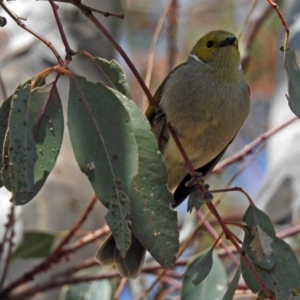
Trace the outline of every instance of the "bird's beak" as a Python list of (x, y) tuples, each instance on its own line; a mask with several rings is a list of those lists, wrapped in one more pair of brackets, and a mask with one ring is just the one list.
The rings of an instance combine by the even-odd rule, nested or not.
[(233, 44), (236, 40), (238, 38), (234, 37), (229, 37), (225, 39), (220, 45), (222, 47), (230, 45), (234, 45)]

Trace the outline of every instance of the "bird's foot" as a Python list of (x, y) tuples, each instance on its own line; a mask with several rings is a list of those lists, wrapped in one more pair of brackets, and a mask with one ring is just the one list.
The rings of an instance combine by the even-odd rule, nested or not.
[(153, 120), (154, 125), (155, 124), (159, 123), (164, 120), (165, 120), (166, 116), (162, 108), (160, 107), (158, 108), (157, 108), (155, 112), (155, 116)]
[(195, 173), (191, 175), (191, 179), (185, 183), (185, 186), (188, 187), (199, 187), (201, 191), (200, 194), (202, 194), (203, 199), (207, 201), (211, 201), (213, 199), (213, 195), (209, 192), (209, 185), (205, 183), (205, 179), (201, 172), (195, 172)]
[(202, 174), (201, 172), (196, 172), (193, 174), (191, 174), (191, 179), (185, 183), (185, 186), (188, 187), (196, 187), (198, 185), (204, 186), (205, 179)]

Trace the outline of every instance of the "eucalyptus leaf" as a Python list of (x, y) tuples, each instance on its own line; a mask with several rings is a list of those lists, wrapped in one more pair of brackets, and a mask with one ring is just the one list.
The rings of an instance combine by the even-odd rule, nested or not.
[(33, 120), (32, 115), (29, 109), (29, 105), (31, 88), (27, 83), (23, 85), (19, 85), (14, 92), (12, 99), (10, 116), (9, 119), (9, 146), (8, 150), (9, 156), (10, 174), (13, 194), (20, 192), (29, 193), (33, 191), (34, 181), (34, 165), (37, 159), (36, 147), (33, 135)]
[(213, 253), (213, 249), (215, 248), (211, 248), (206, 254), (203, 254), (197, 257), (188, 267), (185, 273), (184, 272), (184, 276), (189, 276), (193, 275), (197, 273), (196, 277), (194, 278), (192, 282), (194, 285), (198, 285), (200, 283), (206, 278), (210, 271), (213, 265), (213, 257), (212, 259)]
[(95, 57), (94, 59), (96, 63), (102, 70), (107, 77), (117, 90), (128, 98), (129, 98), (130, 100), (131, 96), (129, 88), (127, 81), (126, 76), (121, 67), (115, 60), (108, 61), (102, 58)]
[[(227, 278), (225, 270), (223, 265), (219, 257), (213, 252), (212, 258), (213, 264), (211, 269), (207, 277), (199, 284), (195, 286), (194, 283), (194, 276), (190, 275), (188, 276), (184, 276), (182, 288), (182, 300), (207, 299), (221, 300), (227, 286)], [(200, 254), (190, 265), (188, 268), (193, 268), (193, 265), (197, 265), (199, 261), (201, 261), (206, 254)]]
[(67, 285), (62, 288), (61, 294), (59, 300), (93, 300), (97, 299), (106, 300), (111, 300), (112, 294), (112, 289), (111, 284), (109, 280), (94, 280), (96, 281), (86, 282), (71, 285)]
[[(0, 151), (0, 171), (3, 167), (3, 162), (4, 164), (3, 158), (4, 160), (3, 154), (4, 154), (3, 150), (7, 133), (8, 129), (8, 123), (11, 106), (12, 95), (6, 100), (4, 101), (0, 109), (0, 144), (2, 151)], [(2, 187), (3, 186), (2, 175), (0, 178), (0, 187)], [(8, 152), (8, 147), (7, 150), (6, 152)], [(10, 188), (11, 190), (11, 185)]]
[(71, 141), (75, 156), (82, 172), (86, 174), (98, 198), (108, 209), (108, 214), (106, 220), (116, 240), (117, 247), (120, 251), (123, 257), (130, 245), (131, 235), (128, 225), (127, 216), (130, 210), (130, 202), (128, 196), (132, 180), (138, 171), (138, 151), (129, 114), (121, 102), (115, 94), (101, 83), (94, 83), (87, 81), (84, 77), (74, 76), (70, 80), (70, 89), (68, 109), (68, 124)]
[(165, 268), (169, 268), (174, 263), (178, 250), (179, 244), (178, 240), (179, 236), (177, 225), (177, 213), (170, 208), (170, 204), (173, 203), (173, 198), (167, 187), (168, 176), (162, 156), (158, 149), (157, 143), (155, 138), (151, 131), (150, 126), (146, 118), (137, 107), (134, 102), (130, 100), (120, 93), (114, 91), (129, 112), (139, 152), (139, 172), (133, 179), (129, 195), (130, 201), (130, 212), (131, 228), (134, 234), (143, 245), (160, 264)]
[(62, 142), (64, 125), (62, 107), (61, 101), (54, 82), (46, 84), (44, 78), (36, 83), (34, 88), (31, 87), (31, 79), (18, 86), (13, 95), (5, 101), (0, 110), (0, 143), (4, 134), (5, 138), (3, 145), (1, 172), (1, 177), (6, 188), (12, 192), (13, 196), (11, 200), (17, 205), (22, 205), (33, 199), (35, 195), (39, 192), (53, 168), (55, 164)]
[(244, 215), (243, 220), (248, 226), (248, 231), (246, 231), (243, 243), (243, 248), (246, 252), (253, 262), (262, 268), (267, 270), (271, 270), (274, 266), (277, 258), (276, 249), (274, 246), (274, 240), (276, 236), (275, 230), (273, 225), (269, 217), (263, 212), (253, 205), (250, 205)]
[(241, 269), (239, 266), (227, 290), (222, 299), (223, 300), (232, 300), (233, 298), (238, 285), (241, 274)]
[[(286, 299), (291, 299), (291, 296), (300, 296), (300, 269), (299, 264), (295, 255), (291, 248), (288, 244), (276, 237), (274, 239), (273, 246), (276, 251), (277, 255), (276, 263), (272, 269), (270, 270), (263, 269), (256, 264), (252, 264), (260, 278), (268, 288), (275, 295), (277, 299), (285, 300)], [(243, 258), (241, 256), (241, 268), (244, 280), (248, 287), (255, 293), (259, 292), (263, 292), (262, 288)]]
[(21, 242), (15, 250), (11, 256), (11, 260), (22, 259), (42, 258), (47, 257), (50, 253), (56, 236), (51, 233), (47, 232), (28, 231), (24, 233), (23, 238)]
[(39, 192), (55, 165), (61, 146), (63, 138), (64, 124), (62, 105), (56, 86), (56, 82), (51, 82), (51, 83), (40, 86), (33, 89), (30, 96), (29, 109), (32, 116), (34, 126), (33, 127), (33, 136), (36, 147), (37, 158), (34, 165), (34, 185), (32, 191), (25, 193), (19, 192), (15, 193), (12, 199), (16, 204), (24, 204), (31, 200)]
[[(105, 279), (103, 280), (96, 280), (74, 284), (64, 285), (62, 288), (60, 295), (59, 300), (99, 300), (112, 300), (113, 291), (112, 284), (110, 280)], [(101, 268), (99, 272), (99, 267), (95, 268), (91, 268), (80, 271), (76, 273), (76, 277), (87, 276), (91, 276), (101, 274)]]
[(285, 66), (287, 74), (288, 80), (288, 93), (287, 100), (288, 98), (289, 105), (294, 114), (299, 118), (300, 118), (300, 74), (299, 67), (297, 61), (296, 55), (294, 50), (290, 49), (288, 49), (285, 55)]

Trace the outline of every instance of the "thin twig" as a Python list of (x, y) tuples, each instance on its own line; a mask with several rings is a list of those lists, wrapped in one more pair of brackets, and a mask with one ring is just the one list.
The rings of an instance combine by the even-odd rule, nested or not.
[[(208, 231), (213, 237), (216, 241), (219, 237), (217, 233), (207, 220), (205, 220), (205, 217), (200, 210), (199, 212), (198, 210), (197, 215), (199, 216), (200, 220), (204, 219), (204, 224)], [(224, 242), (221, 238), (220, 241), (220, 243), (222, 247), (227, 254), (231, 259), (236, 266), (240, 265), (239, 264), (239, 261), (232, 252), (229, 248)]]
[[(276, 232), (276, 236), (281, 239), (282, 239), (296, 235), (300, 233), (300, 224), (294, 224), (296, 225), (291, 225), (293, 226)], [(227, 254), (224, 249), (219, 249), (218, 248), (217, 253), (219, 256), (223, 256), (227, 255)], [(233, 253), (237, 252), (237, 250), (236, 248), (232, 246), (233, 247), (229, 247), (229, 250)]]
[[(17, 300), (22, 299), (22, 300), (27, 298), (32, 297), (36, 294), (42, 292), (55, 288), (59, 288), (64, 285), (69, 284), (74, 284), (84, 282), (88, 282), (98, 280), (114, 278), (120, 278), (118, 271), (114, 270), (110, 271), (106, 271), (98, 275), (75, 276), (70, 276), (74, 274), (67, 275), (67, 272), (65, 277), (63, 273), (54, 274), (45, 282), (36, 284), (30, 287), (25, 290), (20, 291), (8, 296), (6, 299), (9, 300)], [(157, 271), (163, 268), (157, 263), (149, 263), (144, 266), (143, 270), (147, 273), (151, 274), (155, 274)], [(183, 266), (187, 264), (191, 257), (185, 257), (187, 258), (178, 259), (175, 265), (178, 266)], [(175, 275), (168, 270), (167, 270), (167, 275)]]
[(167, 30), (168, 42), (168, 74), (173, 69), (175, 60), (176, 59), (177, 49), (176, 44), (177, 46), (177, 33), (176, 35), (177, 30), (178, 10), (178, 2), (177, 0), (173, 0), (171, 3), (170, 12), (168, 18), (168, 26)]
[[(146, 290), (142, 292), (138, 299), (139, 300), (145, 299), (145, 298), (151, 291), (157, 283), (161, 281), (163, 277), (167, 272), (167, 270), (163, 269), (161, 269), (158, 274), (157, 277), (152, 283)], [(215, 247), (221, 238), (223, 233), (220, 234), (214, 243), (212, 247)], [(177, 254), (179, 255), (183, 252), (179, 253)], [(174, 266), (176, 263), (175, 261), (175, 263)]]
[(246, 16), (243, 21), (242, 24), (241, 24), (239, 29), (236, 34), (237, 38), (241, 38), (240, 37), (242, 33), (244, 28), (249, 21), (250, 17), (252, 14), (258, 2), (258, 0), (254, 0), (252, 5)]
[[(172, 287), (171, 288), (167, 288), (162, 290), (159, 295), (158, 294), (156, 300), (160, 300), (171, 299), (167, 297), (169, 296), (167, 295), (170, 295), (174, 293), (179, 290), (180, 290), (180, 288)], [(175, 300), (173, 296), (172, 299), (173, 300)]]
[(24, 24), (24, 23), (20, 21), (20, 19), (15, 16), (5, 4), (3, 1), (0, 1), (0, 5), (10, 16), (17, 24), (18, 25), (40, 40), (41, 41), (52, 51), (56, 58), (58, 62), (61, 66), (64, 66), (64, 63), (60, 56), (56, 50), (51, 43), (39, 34), (35, 32)]
[(248, 200), (250, 204), (254, 206), (253, 200), (251, 198), (248, 193), (244, 191), (241, 187), (234, 187), (230, 188), (227, 188), (214, 190), (210, 190), (211, 193), (218, 193), (229, 192), (236, 191), (240, 192), (244, 194)]
[(10, 8), (7, 2), (7, 0), (3, 0), (1, 1), (6, 7), (8, 11), (9, 9), (10, 15), (11, 15), (15, 16), (13, 17), (18, 19), (25, 20), (26, 22), (27, 18), (28, 17), (24, 17), (17, 14)]
[(97, 200), (97, 197), (94, 195), (81, 215), (73, 227), (69, 232), (67, 236), (63, 239), (54, 252), (58, 253), (62, 249), (64, 245), (66, 245), (73, 236), (74, 234), (81, 226), (86, 219), (88, 215), (91, 211), (93, 207)]
[(251, 260), (246, 256), (248, 255), (243, 255), (243, 252), (240, 246), (237, 242), (229, 229), (219, 214), (212, 202), (207, 202), (207, 206), (213, 214), (216, 217), (224, 232), (226, 237), (231, 241), (238, 251), (251, 271), (253, 275), (256, 279), (266, 294), (270, 299), (274, 299), (273, 298), (268, 288), (260, 277), (259, 275), (253, 266)]
[(144, 290), (138, 298), (138, 300), (142, 300), (145, 299), (147, 295), (151, 292), (154, 287), (161, 279), (164, 275), (165, 275), (166, 271), (165, 269), (162, 269), (158, 272), (157, 277), (146, 290)]
[(114, 300), (118, 300), (119, 299), (122, 292), (127, 282), (127, 279), (126, 278), (122, 278), (122, 279), (119, 284), (117, 288), (113, 298)]
[[(112, 16), (115, 17), (122, 19), (124, 19), (124, 14), (118, 14), (109, 12), (105, 12), (101, 10), (90, 7), (90, 10), (101, 14), (105, 16), (106, 17)], [(81, 1), (82, 0), (55, 0), (56, 2), (60, 2), (72, 4), (76, 6), (80, 5)]]
[(82, 224), (91, 210), (97, 199), (95, 195), (89, 203), (86, 208), (73, 227), (69, 232), (66, 237), (62, 240), (56, 248), (46, 259), (29, 271), (24, 273), (24, 274), (11, 283), (4, 289), (0, 293), (0, 298), (5, 296), (9, 294), (12, 290), (21, 285), (29, 281), (32, 281), (37, 274), (50, 269), (51, 265), (61, 260), (66, 255), (61, 255), (62, 249), (69, 241), (76, 231)]
[(123, 49), (107, 30), (99, 21), (93, 14), (91, 8), (77, 1), (71, 0), (70, 2), (80, 9), (83, 14), (98, 28), (111, 43), (119, 53), (122, 57), (136, 78), (147, 97), (151, 104), (152, 105), (156, 108), (158, 108), (158, 105), (154, 99), (150, 92), (136, 68), (126, 53)]
[(266, 9), (262, 10), (260, 16), (255, 20), (249, 24), (248, 29), (250, 26), (250, 28), (249, 32), (246, 32), (246, 37), (244, 40), (244, 46), (246, 54), (241, 63), (243, 71), (246, 72), (248, 68), (250, 60), (249, 51), (250, 45), (251, 45), (258, 34), (260, 29), (262, 28), (262, 25), (266, 20), (268, 16), (271, 12), (272, 11), (272, 7), (268, 5), (266, 5)]
[(286, 34), (286, 42), (288, 42), (289, 30), (288, 24), (287, 23), (280, 11), (278, 5), (278, 4), (271, 0), (267, 0), (270, 4), (275, 10), (281, 21), (284, 28), (285, 28)]
[(92, 8), (90, 9), (93, 11), (99, 13), (105, 16), (106, 17), (112, 16), (115, 17), (122, 19), (124, 19), (125, 15), (124, 17), (124, 14), (118, 14), (109, 12), (105, 12), (98, 9)]
[(180, 245), (178, 253), (178, 257), (180, 257), (180, 256), (185, 250), (194, 240), (198, 232), (203, 226), (205, 221), (210, 214), (211, 216), (211, 212), (208, 210), (207, 212), (199, 222), (194, 230)]
[(225, 191), (219, 195), (218, 196), (214, 202), (215, 207), (217, 207), (221, 201), (223, 197), (226, 192), (226, 190), (241, 173), (251, 165), (260, 153), (265, 146), (266, 145), (261, 145), (261, 146), (255, 155), (251, 157), (251, 159), (238, 170), (232, 177), (225, 186)]
[(244, 147), (244, 148), (230, 157), (224, 160), (218, 164), (217, 165), (212, 172), (213, 173), (218, 174), (222, 173), (223, 169), (228, 166), (234, 163), (235, 162), (240, 161), (247, 155), (252, 153), (255, 148), (259, 145), (264, 142), (272, 136), (298, 119), (295, 115), (278, 126), (260, 135), (253, 141), (249, 144), (245, 146)]
[(55, 288), (60, 288), (65, 285), (78, 284), (78, 283), (96, 281), (118, 277), (119, 277), (119, 273), (116, 271), (109, 271), (111, 272), (107, 272), (97, 275), (89, 275), (77, 277), (71, 277), (62, 279), (58, 279), (54, 277), (51, 277), (51, 280), (49, 280), (43, 283), (37, 284), (33, 287), (8, 296), (4, 299), (11, 300), (21, 300), (28, 299), (34, 295), (43, 291), (49, 290)]
[(291, 227), (284, 229), (276, 233), (276, 236), (281, 239), (286, 238), (292, 236), (293, 236), (300, 233), (300, 224), (296, 224)]
[(64, 256), (75, 252), (81, 248), (97, 240), (101, 237), (109, 233), (109, 227), (107, 226), (105, 226), (85, 236), (73, 243), (66, 246), (61, 250), (61, 255), (63, 252)]
[(255, 155), (253, 155), (249, 161), (242, 166), (232, 177), (228, 183), (227, 183), (226, 187), (229, 187), (237, 177), (251, 165), (260, 154), (263, 149), (265, 148), (265, 144), (262, 144), (260, 148), (258, 150)]
[(169, 11), (172, 4), (173, 0), (170, 0), (168, 4), (164, 10), (162, 14), (156, 27), (154, 35), (152, 39), (150, 51), (148, 57), (147, 71), (146, 74), (145, 79), (145, 83), (149, 88), (150, 86), (152, 73), (155, 55), (155, 51), (158, 38), (167, 15)]
[(54, 3), (54, 0), (49, 0), (49, 2), (52, 8), (55, 18), (62, 40), (63, 43), (65, 47), (66, 53), (66, 61), (65, 66), (67, 67), (72, 59), (72, 54), (73, 56), (74, 52), (70, 47), (68, 41), (64, 32), (63, 27), (57, 12), (59, 6)]
[[(43, 289), (52, 289), (58, 286), (52, 286), (52, 281), (55, 281), (59, 277), (67, 277), (72, 278), (67, 274), (71, 275), (78, 271), (98, 264), (98, 263), (94, 261), (94, 258), (91, 259), (86, 261), (79, 265), (70, 267), (63, 272), (59, 273), (56, 275), (51, 276), (51, 279), (49, 279), (49, 288), (47, 288), (47, 283), (43, 284), (42, 286), (38, 283), (31, 287), (27, 289), (23, 289), (21, 293), (25, 293), (31, 295), (30, 293), (37, 293), (43, 291)], [(68, 255), (89, 244), (93, 242), (109, 232), (108, 226), (104, 226), (104, 227), (99, 229), (74, 243), (67, 247), (61, 250), (59, 259), (61, 260)], [(114, 277), (119, 277), (119, 273), (116, 271)], [(162, 268), (158, 264), (157, 268), (158, 267)], [(22, 296), (21, 299), (25, 299)], [(0, 296), (2, 295), (0, 292)], [(93, 264), (92, 259), (94, 262)]]
[[(8, 221), (6, 225), (6, 228), (3, 241), (2, 254), (5, 252), (5, 243), (9, 244), (8, 245), (7, 249), (6, 258), (4, 259), (3, 257), (4, 265), (3, 270), (0, 282), (0, 289), (1, 289), (5, 281), (7, 274), (9, 263), (9, 261), (13, 245), (14, 231), (14, 221), (15, 221), (14, 217), (14, 213), (15, 205), (13, 204), (12, 203), (10, 211), (8, 215)], [(10, 231), (10, 235), (9, 236), (8, 231)]]
[(85, 260), (79, 264), (73, 264), (69, 267), (66, 268), (61, 272), (55, 274), (55, 277), (68, 277), (73, 275), (79, 271), (96, 266), (100, 265), (99, 264), (95, 259), (95, 257), (92, 257)]

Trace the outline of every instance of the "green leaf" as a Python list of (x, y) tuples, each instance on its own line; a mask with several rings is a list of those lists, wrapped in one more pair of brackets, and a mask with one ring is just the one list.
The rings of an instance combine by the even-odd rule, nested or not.
[[(93, 300), (97, 299), (106, 300), (111, 300), (113, 295), (112, 290), (111, 282), (108, 280), (94, 280), (96, 281), (85, 282), (76, 284), (68, 285), (63, 286), (59, 299), (60, 300)], [(83, 272), (79, 272), (79, 274), (84, 275), (94, 275), (98, 273), (87, 271)]]
[(190, 276), (196, 273), (198, 273), (196, 277), (192, 282), (194, 285), (198, 285), (200, 283), (206, 278), (210, 271), (212, 267), (213, 263), (213, 259), (212, 257), (214, 248), (212, 248), (205, 254), (203, 254), (199, 256), (191, 263), (186, 271), (183, 276)]
[[(270, 270), (263, 269), (253, 263), (253, 266), (260, 277), (265, 284), (275, 295), (277, 299), (283, 300), (287, 299), (291, 299), (291, 296), (300, 296), (300, 268), (296, 257), (291, 248), (288, 244), (276, 237), (275, 236), (273, 243), (273, 247), (277, 253), (277, 258), (276, 263), (272, 269)], [(243, 258), (241, 258), (241, 267), (244, 280), (248, 287), (255, 293), (262, 292), (261, 286), (254, 276), (252, 272), (248, 266), (245, 262)]]
[(161, 154), (158, 149), (157, 143), (155, 138), (151, 131), (149, 123), (144, 115), (133, 102), (120, 93), (114, 91), (129, 112), (139, 152), (139, 172), (133, 179), (129, 195), (130, 199), (130, 213), (131, 227), (136, 237), (158, 262), (165, 268), (169, 268), (174, 262), (179, 245), (178, 242), (179, 235), (177, 226), (177, 212), (170, 209), (170, 204), (173, 203), (173, 198), (167, 187), (167, 171)]
[(20, 192), (29, 193), (33, 191), (34, 181), (34, 165), (37, 159), (36, 147), (33, 135), (33, 120), (32, 115), (29, 109), (30, 96), (31, 86), (25, 83), (24, 85), (19, 85), (16, 89), (13, 95), (9, 120), (9, 146), (8, 151), (9, 155), (10, 173), (13, 194)]
[(24, 204), (31, 200), (41, 189), (52, 170), (56, 162), (61, 146), (63, 137), (64, 123), (62, 105), (58, 92), (56, 88), (56, 84), (53, 82), (49, 84), (34, 88), (31, 93), (29, 107), (32, 117), (34, 126), (33, 127), (33, 136), (37, 151), (37, 158), (34, 167), (34, 185), (32, 191), (28, 193), (19, 192), (14, 195), (12, 200), (17, 204)]
[(194, 189), (190, 195), (188, 199), (187, 212), (189, 212), (191, 213), (194, 207), (195, 208), (197, 212), (201, 207), (204, 204), (208, 202), (208, 201), (204, 194), (199, 192), (199, 190), (198, 189)]
[(13, 189), (12, 186), (11, 170), (11, 166), (9, 162), (9, 130), (7, 130), (6, 133), (4, 141), (2, 157), (2, 161), (1, 176), (2, 182), (5, 187), (10, 191)]
[(97, 280), (89, 282), (76, 284), (72, 285), (64, 286), (60, 297), (59, 300), (92, 300), (96, 299), (107, 300), (105, 299), (110, 300), (112, 295), (112, 289), (109, 280), (101, 280), (95, 281)]
[(16, 248), (11, 257), (12, 260), (18, 259), (41, 258), (47, 257), (50, 253), (53, 243), (55, 239), (55, 235), (46, 232), (29, 231), (25, 232), (22, 240), (18, 247)]
[[(5, 134), (3, 155), (1, 169), (1, 177), (6, 188), (13, 192), (12, 201), (17, 205), (21, 205), (30, 201), (40, 190), (54, 166), (62, 143), (64, 122), (61, 101), (58, 94), (55, 83), (45, 84), (44, 78), (36, 84), (34, 89), (30, 88), (31, 79), (18, 87), (13, 95), (5, 101), (0, 110), (0, 143)], [(9, 124), (9, 130), (5, 129)], [(9, 113), (10, 106), (12, 109)], [(27, 188), (21, 188), (26, 186), (27, 184)]]
[[(184, 276), (182, 290), (182, 300), (207, 299), (221, 299), (224, 293), (227, 286), (227, 278), (225, 270), (223, 265), (221, 261), (217, 255), (213, 252), (213, 265), (210, 272), (206, 278), (199, 285), (195, 286), (194, 283), (193, 276), (189, 275), (190, 276)], [(202, 259), (206, 255), (200, 254), (191, 264), (187, 269), (193, 268), (193, 266), (198, 264)], [(211, 252), (211, 250), (208, 251)]]
[(288, 82), (288, 94), (287, 98), (289, 103), (289, 105), (294, 114), (299, 118), (300, 118), (300, 73), (295, 52), (294, 50), (290, 49), (288, 49), (285, 56), (285, 67), (287, 72)]
[(117, 90), (131, 100), (131, 96), (129, 88), (127, 81), (126, 76), (121, 67), (115, 60), (108, 61), (102, 58), (95, 57), (94, 60), (96, 63), (102, 70), (107, 77)]
[(131, 234), (127, 222), (127, 215), (130, 209), (130, 205), (128, 195), (133, 177), (138, 173), (138, 151), (129, 115), (122, 103), (115, 94), (101, 83), (94, 84), (79, 76), (73, 76), (70, 80), (70, 89), (68, 109), (68, 124), (72, 146), (78, 163), (82, 172), (86, 174), (93, 187), (96, 194), (99, 199), (108, 209), (108, 214), (106, 220), (116, 240), (117, 247), (120, 251), (123, 257), (130, 245)]
[(120, 252), (122, 257), (124, 257), (127, 251), (130, 247), (130, 243), (132, 242), (131, 237), (131, 233), (127, 223), (127, 218), (129, 211), (130, 205), (130, 201), (127, 195), (121, 190), (120, 190), (113, 195), (111, 199), (111, 205), (105, 217), (105, 219), (113, 234), (116, 240), (117, 247)]
[(274, 266), (276, 262), (276, 250), (273, 245), (274, 240), (276, 236), (275, 230), (271, 221), (269, 217), (263, 212), (253, 205), (250, 205), (247, 210), (242, 220), (249, 226), (249, 231), (246, 231), (243, 243), (243, 248), (246, 252), (252, 261), (260, 267), (267, 270), (271, 270)]
[[(0, 109), (0, 145), (1, 149), (3, 149), (7, 132), (8, 128), (8, 124), (9, 116), (11, 105), (12, 96), (11, 96), (6, 100), (4, 101)], [(3, 156), (4, 152), (2, 151), (0, 151), (0, 171), (3, 167), (3, 161), (4, 157)], [(2, 177), (0, 177), (0, 187), (4, 186), (3, 185)], [(8, 152), (8, 147), (7, 150)]]
[(223, 300), (232, 300), (235, 294), (235, 292), (237, 288), (241, 274), (241, 269), (239, 266), (238, 268), (233, 279), (230, 284), (230, 285), (227, 290), (222, 299)]

